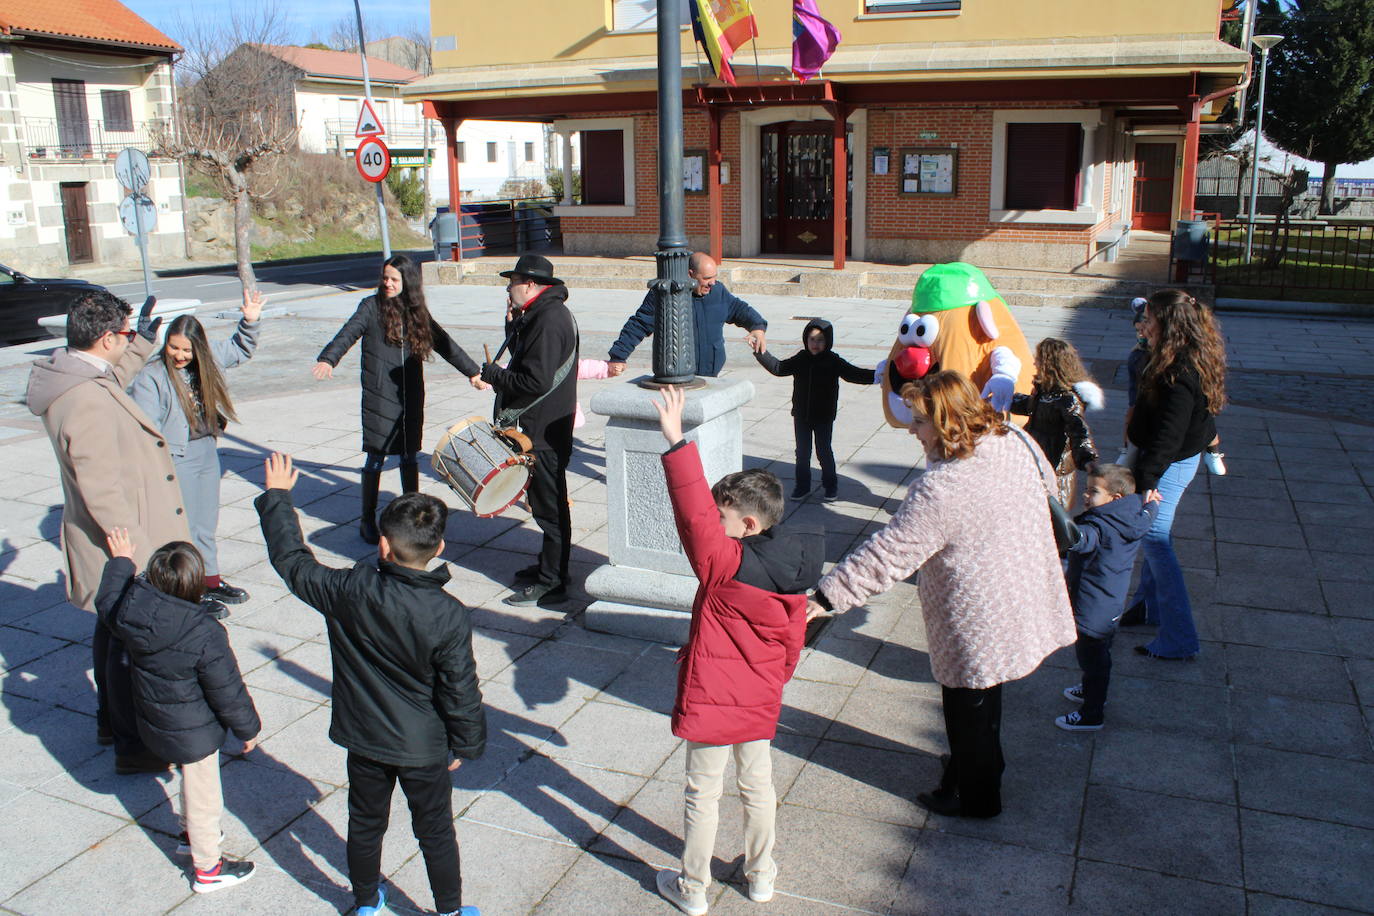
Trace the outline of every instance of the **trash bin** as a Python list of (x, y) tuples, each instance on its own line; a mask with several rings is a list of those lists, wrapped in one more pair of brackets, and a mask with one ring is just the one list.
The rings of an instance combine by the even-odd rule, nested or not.
[(436, 261), (452, 259), (452, 246), (458, 244), (460, 239), (458, 228), (458, 215), (451, 212), (438, 213), (431, 221), (429, 227), (433, 241)]

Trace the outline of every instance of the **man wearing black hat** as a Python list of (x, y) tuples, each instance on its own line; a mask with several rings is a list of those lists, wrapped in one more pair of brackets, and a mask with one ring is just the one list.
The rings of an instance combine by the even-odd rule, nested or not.
[(531, 439), (535, 461), (527, 494), (531, 513), (544, 535), (538, 563), (516, 572), (517, 587), (504, 603), (517, 606), (556, 602), (566, 598), (571, 542), (571, 523), (566, 473), (571, 456), (576, 399), (577, 326), (566, 304), (568, 291), (562, 280), (554, 277), (552, 264), (540, 255), (521, 255), (514, 269), (499, 274), (508, 280), (508, 318), (506, 329), (511, 356), (505, 369), (490, 361), (482, 366), (481, 379), (496, 391), (496, 426), (516, 425)]

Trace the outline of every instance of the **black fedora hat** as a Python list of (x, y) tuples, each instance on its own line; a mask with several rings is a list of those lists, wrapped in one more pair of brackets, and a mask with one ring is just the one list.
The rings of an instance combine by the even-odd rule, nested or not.
[(500, 272), (499, 276), (508, 279), (515, 275), (522, 275), (534, 280), (550, 285), (560, 285), (564, 282), (553, 275), (553, 266), (548, 259), (538, 255), (528, 254), (519, 258), (514, 269)]

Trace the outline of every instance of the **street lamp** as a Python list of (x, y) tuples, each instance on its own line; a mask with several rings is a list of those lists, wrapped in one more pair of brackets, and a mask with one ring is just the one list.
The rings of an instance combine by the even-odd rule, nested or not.
[(1252, 181), (1247, 228), (1245, 260), (1248, 265), (1252, 259), (1253, 237), (1257, 203), (1259, 180), (1259, 148), (1262, 129), (1268, 56), (1271, 49), (1284, 39), (1281, 35), (1264, 34), (1251, 36), (1251, 42), (1260, 49), (1262, 58), (1252, 159)]

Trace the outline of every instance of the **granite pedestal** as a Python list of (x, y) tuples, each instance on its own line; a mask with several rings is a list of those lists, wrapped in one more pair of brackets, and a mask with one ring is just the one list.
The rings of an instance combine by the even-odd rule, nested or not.
[[(680, 644), (686, 640), (697, 581), (680, 546), (660, 458), (666, 447), (652, 402), (660, 395), (630, 382), (602, 391), (591, 401), (591, 410), (608, 417), (605, 435), (608, 518), (609, 562), (588, 575), (585, 588), (594, 601), (587, 609), (584, 622), (589, 629)], [(753, 398), (753, 383), (738, 379), (707, 379), (704, 387), (688, 391), (683, 418), (684, 437), (697, 444), (708, 482), (742, 468), (742, 421), (739, 408)]]

